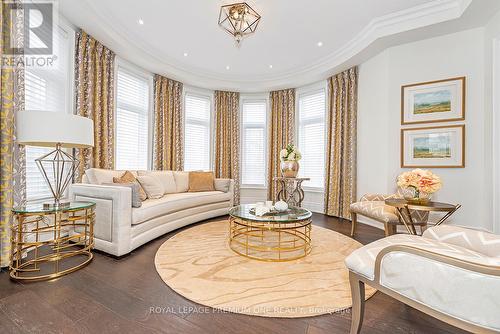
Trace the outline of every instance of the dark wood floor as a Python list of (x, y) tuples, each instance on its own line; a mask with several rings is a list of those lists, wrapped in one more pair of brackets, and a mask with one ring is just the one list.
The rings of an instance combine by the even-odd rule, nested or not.
[[(220, 313), (194, 303), (178, 295), (162, 282), (157, 274), (154, 265), (154, 255), (163, 242), (179, 231), (175, 231), (149, 243), (120, 259), (96, 253), (93, 262), (82, 270), (52, 281), (22, 284), (11, 281), (6, 271), (0, 273), (0, 333), (196, 333), (249, 333), (318, 334), (347, 333), (350, 325), (350, 312), (307, 318), (286, 319), (266, 318), (227, 313)], [(367, 303), (362, 333), (463, 333), (457, 329), (425, 315), (381, 293), (377, 292)], [(314, 224), (348, 234), (351, 223), (322, 215), (314, 215)], [(368, 243), (384, 236), (381, 230), (360, 223), (356, 239), (363, 243)], [(162, 312), (151, 312), (151, 308), (159, 308)]]

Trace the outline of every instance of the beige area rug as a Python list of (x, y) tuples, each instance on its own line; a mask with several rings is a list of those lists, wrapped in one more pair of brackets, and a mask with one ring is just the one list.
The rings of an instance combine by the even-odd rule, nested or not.
[[(219, 221), (196, 226), (181, 232), (166, 241), (159, 249), (155, 258), (155, 266), (163, 281), (175, 291), (186, 298), (203, 305), (230, 312), (267, 317), (306, 317), (337, 312), (352, 306), (348, 275), (348, 271), (344, 264), (344, 259), (354, 250), (362, 246), (359, 242), (336, 232), (316, 226), (312, 227), (312, 241), (313, 245), (311, 253), (305, 258), (288, 262), (264, 262), (237, 255), (228, 246), (228, 221)], [(366, 297), (370, 297), (377, 291), (367, 286)]]

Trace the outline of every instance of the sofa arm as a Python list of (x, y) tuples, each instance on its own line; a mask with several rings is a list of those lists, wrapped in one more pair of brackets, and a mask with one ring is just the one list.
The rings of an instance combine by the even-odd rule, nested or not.
[(89, 184), (71, 184), (69, 192), (70, 200), (77, 201), (90, 201), (96, 203), (95, 214), (94, 234), (96, 241), (95, 248), (117, 256), (130, 252), (130, 240), (132, 211), (131, 200), (131, 188), (118, 186), (99, 185)]
[(234, 192), (234, 180), (232, 179), (222, 178), (218, 178), (214, 180), (214, 182), (215, 190), (225, 192)]

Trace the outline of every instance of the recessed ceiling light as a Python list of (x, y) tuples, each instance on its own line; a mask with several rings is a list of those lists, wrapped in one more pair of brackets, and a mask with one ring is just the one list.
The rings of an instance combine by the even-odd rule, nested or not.
[(323, 46), (323, 42), (319, 41), (317, 44), (318, 47), (322, 47)]
[(187, 54), (189, 53), (185, 52), (183, 53), (184, 57), (187, 57), (189, 55)]
[(144, 24), (144, 21), (141, 19), (139, 19), (138, 22), (141, 26), (142, 25)]
[(273, 67), (272, 63), (271, 65), (270, 63), (269, 68), (272, 69)]
[(226, 70), (229, 70), (230, 68), (230, 66), (228, 64), (226, 67)]

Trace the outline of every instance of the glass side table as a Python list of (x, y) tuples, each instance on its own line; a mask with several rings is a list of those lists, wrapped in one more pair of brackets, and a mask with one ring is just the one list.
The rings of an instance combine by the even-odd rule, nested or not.
[(93, 258), (91, 250), (94, 244), (93, 231), (95, 216), (95, 203), (89, 202), (71, 202), (68, 207), (44, 209), (42, 204), (29, 205), (12, 209), (14, 216), (11, 238), (11, 251), (10, 274), (12, 279), (24, 281), (32, 281), (53, 279), (75, 271), (87, 265)]

